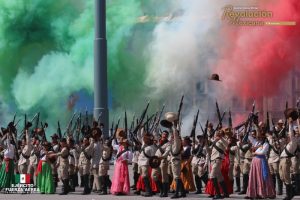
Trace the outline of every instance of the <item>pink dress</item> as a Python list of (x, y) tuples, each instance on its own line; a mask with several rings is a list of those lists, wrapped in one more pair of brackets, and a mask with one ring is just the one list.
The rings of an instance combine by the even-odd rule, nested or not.
[(129, 194), (130, 190), (129, 174), (127, 161), (132, 159), (132, 154), (129, 150), (125, 151), (123, 146), (120, 146), (118, 151), (117, 156), (114, 167), (114, 174), (113, 174), (111, 190), (110, 190), (112, 194)]

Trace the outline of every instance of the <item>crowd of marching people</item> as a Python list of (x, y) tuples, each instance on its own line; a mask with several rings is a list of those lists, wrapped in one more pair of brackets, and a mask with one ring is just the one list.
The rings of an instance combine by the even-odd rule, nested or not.
[[(145, 112), (132, 130), (115, 127), (109, 137), (104, 137), (102, 124), (94, 121), (92, 127), (78, 140), (68, 133), (65, 138), (56, 133), (51, 136), (51, 141), (47, 141), (44, 127), (30, 132), (30, 125), (25, 125), (21, 140), (16, 139), (17, 131), (14, 122), (10, 122), (7, 127), (1, 129), (0, 149), (1, 153), (0, 187), (2, 191), (15, 183), (15, 174), (30, 174), (30, 183), (36, 186), (41, 194), (53, 194), (57, 192), (58, 181), (62, 183), (61, 195), (75, 192), (77, 187), (83, 187), (82, 195), (87, 195), (92, 192), (101, 195), (126, 195), (133, 191), (135, 195), (141, 195), (147, 198), (157, 194), (161, 197), (184, 198), (190, 193), (201, 194), (205, 193), (214, 199), (230, 198), (231, 194), (236, 193), (244, 196), (248, 199), (272, 199), (282, 195), (284, 186), (287, 191), (283, 199), (288, 200), (300, 194), (300, 152), (299, 109), (286, 109), (285, 114), (285, 120), (280, 119), (272, 128), (266, 120), (259, 121), (258, 117), (253, 110), (246, 121), (237, 127), (225, 126), (221, 119), (215, 127), (209, 120), (201, 132), (195, 131), (198, 115), (194, 120), (192, 132), (189, 136), (182, 137), (187, 133), (182, 133), (180, 125), (180, 112), (166, 112), (163, 119), (156, 117), (151, 127), (149, 119), (144, 122)], [(131, 169), (133, 174), (133, 182), (131, 183), (129, 173)], [(109, 177), (108, 170), (114, 170), (113, 176)], [(114, 165), (110, 165), (113, 159)]]

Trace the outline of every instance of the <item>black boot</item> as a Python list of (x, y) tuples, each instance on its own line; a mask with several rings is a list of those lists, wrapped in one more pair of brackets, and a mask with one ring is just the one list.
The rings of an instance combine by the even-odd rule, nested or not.
[(195, 175), (195, 180), (196, 190), (195, 194), (201, 194), (202, 193), (201, 188), (201, 180), (199, 176), (197, 175)]
[(134, 181), (134, 185), (132, 186), (131, 186), (133, 190), (136, 190), (136, 186), (139, 178), (139, 173), (138, 172), (134, 172), (134, 176), (133, 177)]
[(80, 187), (84, 187), (84, 176), (80, 176), (80, 182), (81, 180)]
[(181, 189), (180, 190), (181, 194), (180, 197), (186, 197), (186, 195), (187, 191), (185, 190), (184, 185), (181, 179), (179, 179), (180, 184), (181, 188), (180, 186)]
[(296, 174), (295, 177), (295, 195), (300, 195), (300, 174)]
[(57, 188), (58, 184), (58, 174), (54, 174), (53, 177), (54, 177), (53, 181), (54, 179), (54, 187)]
[(109, 175), (105, 175), (104, 177), (104, 181), (105, 179), (107, 189), (109, 189), (110, 191), (111, 185), (111, 181), (109, 177)]
[(168, 177), (169, 183), (168, 181), (169, 185), (169, 189), (170, 188), (173, 181), (173, 179), (172, 175), (169, 174)]
[(278, 190), (277, 194), (280, 195), (284, 194), (283, 193), (283, 183), (281, 179), (280, 180), (280, 175), (278, 174), (276, 174), (278, 186)]
[(30, 184), (33, 184), (34, 186), (34, 179), (32, 178), (30, 178)]
[(171, 198), (172, 199), (180, 198), (179, 191), (180, 193), (181, 187), (181, 183), (182, 183), (180, 179), (178, 178), (179, 179), (175, 179), (176, 184), (176, 188), (175, 193)]
[(272, 174), (272, 180), (274, 189), (276, 192), (276, 175), (274, 174)]
[(68, 194), (69, 190), (69, 179), (65, 179), (61, 181), (63, 182), (62, 192), (60, 194), (60, 195), (64, 195)]
[(223, 194), (223, 196), (226, 198), (230, 197), (229, 196), (229, 195), (226, 185), (224, 181), (223, 181), (219, 183), (221, 184), (220, 185), (223, 191), (224, 196)]
[(74, 185), (74, 191), (75, 189), (78, 185), (78, 175), (76, 174), (75, 173), (72, 177)]
[(89, 185), (89, 175), (87, 174), (83, 176), (84, 184), (84, 189), (82, 195), (86, 195), (91, 193), (91, 191)]
[(292, 200), (294, 196), (293, 187), (290, 183), (289, 185), (286, 185), (286, 197), (282, 200)]
[(100, 191), (99, 195), (107, 195), (107, 179), (106, 181), (107, 177), (105, 176), (100, 176), (99, 179), (101, 183), (101, 187), (100, 185), (101, 189), (101, 193)]
[(160, 195), (158, 196), (163, 197), (163, 186), (160, 180), (156, 180), (158, 181), (155, 181), (156, 185), (159, 190), (160, 194)]
[(235, 192), (240, 192), (241, 188), (240, 187), (240, 177), (235, 177), (235, 179), (237, 190), (236, 188)]
[(168, 197), (169, 183), (162, 183), (163, 191), (163, 193), (162, 197)]
[(151, 197), (152, 195), (152, 191), (149, 178), (148, 177), (144, 177), (143, 179), (145, 187), (145, 192), (143, 196), (146, 197)]
[(223, 198), (220, 193), (219, 186), (217, 179), (218, 178), (214, 178), (212, 179), (213, 183), (216, 193), (216, 195), (212, 198), (215, 199), (222, 199)]
[(92, 191), (93, 188), (94, 176), (95, 175), (90, 175), (89, 178), (89, 187)]
[(241, 192), (237, 194), (240, 194), (238, 195), (246, 194), (247, 190), (249, 177), (248, 176), (250, 175), (246, 174), (243, 174), (243, 188)]
[(75, 188), (74, 175), (70, 175), (70, 180), (69, 178), (70, 182), (69, 180), (69, 187), (70, 185), (69, 190), (71, 192), (75, 192)]
[(78, 185), (78, 178), (77, 174), (73, 174), (73, 176), (71, 178), (73, 179), (74, 189), (75, 190)]
[(102, 192), (102, 190), (104, 182), (104, 177), (103, 176), (99, 176), (98, 179), (100, 189), (99, 190), (99, 194), (103, 193)]
[(206, 185), (208, 181), (208, 172), (207, 172), (202, 176), (200, 178), (205, 184)]

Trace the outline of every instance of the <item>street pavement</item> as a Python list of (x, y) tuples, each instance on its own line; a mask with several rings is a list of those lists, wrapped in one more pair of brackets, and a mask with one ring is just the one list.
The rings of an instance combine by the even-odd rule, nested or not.
[[(170, 199), (170, 197), (169, 197), (165, 198), (161, 198), (157, 195), (152, 197), (146, 198), (147, 197), (138, 196), (133, 194), (134, 191), (131, 191), (130, 195), (125, 196), (105, 195), (99, 195), (95, 193), (91, 193), (90, 195), (81, 195), (83, 188), (79, 188), (79, 187), (76, 188), (76, 192), (69, 193), (68, 195), (58, 195), (61, 191), (61, 184), (57, 189), (57, 194), (48, 195), (34, 194), (0, 194), (0, 200), (55, 200), (108, 200), (139, 200), (146, 199), (153, 200)], [(181, 198), (187, 200), (192, 199), (198, 199), (200, 198), (204, 200), (209, 199), (206, 194), (197, 195), (190, 193), (192, 194), (187, 194), (187, 198)], [(231, 200), (242, 199), (244, 198), (244, 195), (242, 195), (232, 194), (229, 199)], [(132, 174), (131, 167), (129, 167), (130, 171), (131, 184), (133, 182), (132, 179), (133, 175)], [(109, 171), (110, 177), (112, 177), (113, 173), (113, 169)], [(276, 200), (277, 199), (283, 199), (284, 195), (282, 196), (277, 196)], [(294, 197), (294, 199), (298, 199), (300, 200), (300, 196), (296, 196), (298, 197)], [(169, 194), (169, 196), (173, 195)], [(110, 167), (113, 168), (113, 166)]]

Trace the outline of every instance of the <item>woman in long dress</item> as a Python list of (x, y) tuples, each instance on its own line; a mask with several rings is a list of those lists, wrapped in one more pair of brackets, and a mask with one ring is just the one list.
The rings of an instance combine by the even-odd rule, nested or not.
[(129, 194), (130, 190), (129, 174), (128, 167), (128, 161), (131, 161), (133, 156), (131, 150), (130, 152), (128, 148), (129, 144), (127, 139), (121, 138), (119, 144), (120, 145), (114, 145), (114, 148), (118, 148), (116, 159), (114, 167), (114, 172), (112, 180), (111, 193), (115, 195), (125, 195)]
[(261, 132), (260, 132), (258, 128), (258, 131), (256, 139), (251, 136), (249, 136), (249, 141), (252, 143), (253, 149), (252, 149), (254, 156), (251, 163), (249, 178), (248, 187), (245, 199), (251, 199), (256, 198), (254, 199), (275, 198), (276, 196), (275, 189), (272, 182), (268, 165), (266, 158), (269, 148), (269, 144), (267, 143), (265, 135)]
[(7, 137), (6, 142), (6, 147), (4, 151), (4, 157), (0, 171), (0, 190), (4, 188), (10, 188), (12, 183), (13, 184), (15, 183), (14, 172), (14, 162), (15, 148), (13, 144), (11, 144), (11, 136), (9, 132), (8, 134), (8, 130), (5, 130), (6, 134), (3, 138), (4, 140), (4, 137)]
[(37, 179), (37, 187), (38, 187), (41, 194), (54, 194), (55, 192), (55, 188), (53, 179), (52, 170), (49, 159), (52, 159), (50, 150), (51, 148), (51, 144), (47, 142), (45, 142), (43, 146), (42, 155), (40, 161), (39, 161), (36, 173)]

